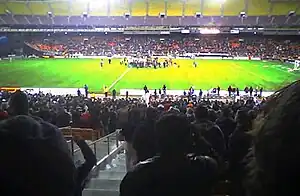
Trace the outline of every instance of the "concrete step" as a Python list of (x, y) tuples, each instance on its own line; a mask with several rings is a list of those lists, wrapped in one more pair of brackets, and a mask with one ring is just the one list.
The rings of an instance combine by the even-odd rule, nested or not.
[(126, 174), (126, 172), (122, 172), (106, 170), (102, 170), (104, 171), (100, 171), (98, 175), (95, 179), (110, 180), (122, 180)]
[(82, 195), (83, 196), (119, 196), (119, 191), (114, 190), (110, 190), (96, 189), (84, 189)]
[(97, 189), (110, 190), (117, 190), (115, 191), (119, 190), (119, 185), (120, 187), (121, 180), (115, 180), (101, 179), (93, 178), (95, 179), (90, 179), (92, 180), (88, 183), (87, 188)]

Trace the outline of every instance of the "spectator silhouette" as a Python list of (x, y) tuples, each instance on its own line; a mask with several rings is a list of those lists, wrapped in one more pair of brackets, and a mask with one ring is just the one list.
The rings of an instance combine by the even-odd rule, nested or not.
[(146, 111), (146, 119), (137, 126), (134, 132), (133, 137), (133, 148), (135, 149), (137, 157), (137, 162), (144, 161), (156, 155), (155, 136), (154, 131), (155, 125), (155, 121), (157, 118), (157, 111), (153, 108), (147, 108)]
[(251, 130), (251, 124), (252, 122), (247, 110), (237, 110), (236, 120), (237, 124), (235, 131), (230, 135), (229, 144), (228, 154), (229, 168), (229, 177), (232, 183), (232, 187), (231, 194), (233, 196), (241, 196), (245, 195), (245, 192), (243, 186), (242, 180), (245, 176), (245, 162), (243, 162), (244, 157), (248, 154), (251, 144), (252, 138), (248, 132)]
[(175, 114), (167, 114), (160, 119), (157, 123), (155, 132), (157, 144), (157, 148), (160, 155), (147, 160), (136, 165), (133, 170), (127, 173), (120, 186), (120, 196), (151, 196), (182, 195), (184, 194), (189, 195), (193, 194), (198, 195), (210, 195), (211, 193), (212, 187), (215, 182), (217, 170), (217, 164), (212, 158), (202, 156), (189, 158), (186, 154), (190, 143), (189, 124), (188, 120), (184, 116), (180, 116)]
[(299, 190), (300, 172), (299, 164), (300, 166), (300, 151), (299, 142), (300, 134), (299, 130), (300, 122), (300, 114), (299, 110), (300, 104), (300, 81), (297, 81), (289, 85), (278, 91), (272, 96), (268, 100), (265, 104), (261, 113), (259, 114), (252, 132), (254, 139), (249, 167), (249, 176), (247, 186), (248, 193), (252, 196), (282, 196), (298, 194)]
[(196, 121), (193, 123), (201, 130), (201, 134), (205, 139), (205, 140), (209, 142), (214, 149), (220, 156), (224, 156), (225, 150), (225, 143), (224, 136), (220, 128), (216, 124), (209, 120), (209, 113), (207, 107), (201, 105), (196, 108), (195, 113)]
[[(68, 147), (60, 131), (53, 126), (43, 121), (39, 122), (29, 116), (20, 115), (3, 121), (0, 124), (0, 152), (1, 156), (0, 167), (0, 182), (1, 184), (0, 195), (12, 195), (51, 196), (55, 195), (60, 196), (72, 196), (74, 193), (76, 183), (75, 182), (76, 171), (71, 157), (70, 158)], [(18, 111), (14, 104), (11, 106), (12, 112), (25, 113), (26, 106), (18, 109)], [(25, 97), (21, 94), (21, 98), (25, 99)]]

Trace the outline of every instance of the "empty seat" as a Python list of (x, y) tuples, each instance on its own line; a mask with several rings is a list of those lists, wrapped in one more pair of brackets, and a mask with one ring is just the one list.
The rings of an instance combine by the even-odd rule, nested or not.
[(5, 10), (6, 10), (5, 6), (3, 2), (0, 2), (0, 15), (3, 14), (5, 14)]
[(289, 15), (287, 14), (291, 11), (296, 11), (299, 3), (297, 2), (274, 2), (276, 3), (272, 3), (273, 9), (272, 7), (271, 15)]
[(167, 15), (170, 16), (182, 16), (183, 8), (183, 1), (181, 0), (171, 0), (167, 1)]
[(70, 12), (70, 3), (68, 2), (52, 2), (54, 3), (50, 3), (51, 9), (52, 7), (53, 13), (54, 15), (63, 16), (69, 16)]
[(87, 6), (88, 8), (88, 3), (85, 1), (72, 1), (70, 5), (70, 15), (75, 16), (79, 16), (83, 14), (83, 12), (87, 12), (88, 11)]
[(6, 2), (6, 5), (7, 7), (13, 14), (18, 15), (31, 15), (31, 11), (28, 8), (25, 2)]
[(249, 0), (248, 3), (248, 10), (247, 15), (252, 16), (260, 16), (267, 15), (269, 14), (269, 10), (270, 6), (269, 0)]
[(184, 14), (186, 16), (195, 16), (196, 11), (197, 12), (201, 12), (201, 1), (197, 0), (186, 0)]
[(90, 1), (89, 6), (89, 15), (94, 16), (107, 16), (108, 12), (108, 5), (107, 1)]
[(219, 1), (205, 0), (203, 0), (203, 9), (202, 11), (203, 15), (208, 16), (216, 16), (221, 15), (221, 5)]
[(129, 13), (129, 4), (128, 0), (115, 0), (113, 1), (109, 1), (110, 3), (110, 16), (124, 16), (124, 13)]
[(165, 11), (165, 2), (161, 0), (152, 0), (150, 1), (149, 2), (149, 10), (148, 15), (151, 16), (159, 16), (159, 13), (164, 13)]
[(236, 16), (240, 14), (240, 12), (245, 10), (245, 1), (239, 0), (227, 0), (224, 2), (223, 9), (224, 7), (223, 14), (225, 16)]
[(146, 4), (145, 0), (134, 0), (136, 1), (132, 1), (131, 10), (132, 11), (131, 14), (133, 16), (145, 16), (147, 15), (146, 10)]
[(40, 2), (30, 2), (29, 0), (29, 7), (34, 15), (46, 15), (50, 10), (48, 3)]

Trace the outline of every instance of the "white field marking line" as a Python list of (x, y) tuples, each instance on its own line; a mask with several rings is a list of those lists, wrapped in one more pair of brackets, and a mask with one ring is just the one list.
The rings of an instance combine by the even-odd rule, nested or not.
[(260, 75), (246, 69), (239, 65), (240, 64), (233, 63), (235, 66), (236, 67), (241, 70), (244, 70), (244, 72), (249, 73), (265, 81), (269, 81), (267, 79)]
[(127, 68), (114, 82), (110, 85), (108, 89), (110, 90), (113, 86), (123, 78), (131, 69), (132, 68)]

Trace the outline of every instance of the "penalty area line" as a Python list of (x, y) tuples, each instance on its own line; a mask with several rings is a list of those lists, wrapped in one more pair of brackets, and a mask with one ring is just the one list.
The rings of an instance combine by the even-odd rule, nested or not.
[(131, 69), (132, 68), (127, 68), (114, 82), (110, 85), (108, 89), (109, 89), (109, 90), (119, 82)]

